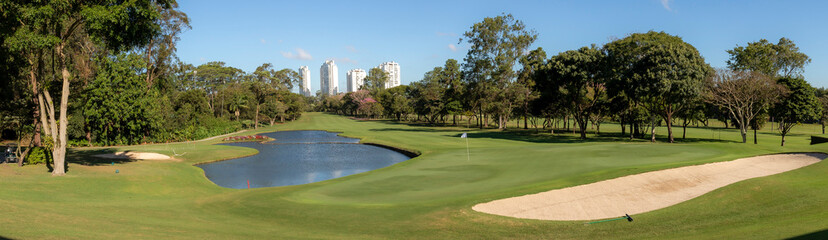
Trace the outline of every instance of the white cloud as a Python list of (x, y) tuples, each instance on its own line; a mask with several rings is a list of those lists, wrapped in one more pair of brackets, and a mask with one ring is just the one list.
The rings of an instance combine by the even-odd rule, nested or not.
[(357, 53), (358, 51), (354, 46), (350, 45), (349, 45), (345, 47), (349, 52), (353, 53)]
[(448, 48), (452, 51), (455, 52), (457, 51), (457, 47), (453, 44), (448, 44)]
[(358, 62), (347, 57), (342, 57), (344, 58), (335, 58), (331, 59), (334, 60), (336, 62), (350, 64), (354, 64), (354, 65), (358, 64)]
[(296, 52), (295, 54), (291, 52), (281, 52), (282, 56), (286, 58), (292, 59), (305, 60), (311, 60), (313, 59), (311, 55), (303, 49), (299, 48), (295, 48)]
[(672, 10), (670, 6), (670, 4), (672, 0), (660, 0), (661, 3), (664, 8), (669, 11), (673, 11)]
[(261, 40), (260, 38), (260, 42), (263, 44), (266, 44), (268, 42), (266, 40), (262, 38)]

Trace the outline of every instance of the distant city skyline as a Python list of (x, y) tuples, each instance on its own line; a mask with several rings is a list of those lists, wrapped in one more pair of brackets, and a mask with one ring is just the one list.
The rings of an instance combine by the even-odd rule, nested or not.
[[(549, 57), (561, 52), (595, 44), (601, 45), (634, 32), (661, 31), (678, 36), (698, 49), (707, 62), (714, 67), (725, 67), (729, 56), (725, 51), (763, 39), (776, 43), (782, 36), (790, 39), (813, 60), (804, 70), (804, 78), (815, 87), (828, 87), (828, 47), (824, 46), (828, 31), (823, 23), (828, 21), (828, 2), (820, 1), (785, 2), (781, 1), (695, 1), (673, 0), (617, 1), (517, 1), (507, 2), (490, 0), (468, 1), (418, 1), (386, 3), (377, 1), (351, 2), (327, 1), (317, 4), (294, 1), (246, 1), (236, 2), (179, 0), (179, 7), (190, 17), (192, 28), (181, 35), (177, 53), (182, 61), (195, 65), (219, 60), (250, 73), (263, 63), (272, 63), (275, 69), (296, 69), (301, 66), (316, 66), (326, 60), (333, 60), (343, 69), (369, 69), (384, 62), (395, 61), (406, 69), (400, 73), (401, 84), (406, 85), (422, 79), (424, 73), (452, 58), (462, 63), (469, 45), (459, 40), (470, 27), (486, 18), (508, 13), (524, 22), (527, 28), (537, 32), (538, 38), (531, 48), (543, 47)], [(338, 74), (339, 84), (345, 86), (346, 74), (345, 70)], [(373, 13), (354, 17), (353, 12)]]
[(308, 66), (301, 66), (298, 71), (300, 75), (301, 79), (300, 91), (299, 93), (305, 96), (314, 96), (315, 92), (312, 90), (311, 75)]
[(320, 91), (329, 95), (335, 95), (339, 93), (338, 68), (334, 61), (335, 60), (326, 60), (320, 68)]
[(360, 87), (364, 85), (364, 80), (367, 75), (366, 71), (362, 69), (352, 69), (347, 72), (347, 92), (353, 92), (359, 90)]

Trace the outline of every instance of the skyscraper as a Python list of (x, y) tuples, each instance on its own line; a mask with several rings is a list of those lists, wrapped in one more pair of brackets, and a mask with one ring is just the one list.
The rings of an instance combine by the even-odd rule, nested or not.
[(301, 66), (299, 69), (299, 73), (302, 79), (300, 89), (300, 93), (305, 96), (312, 96), (311, 87), (311, 81), (310, 72), (307, 66)]
[(347, 72), (347, 83), (348, 87), (347, 91), (349, 92), (353, 92), (359, 90), (359, 89), (364, 83), (364, 78), (366, 77), (366, 73), (365, 70), (361, 69), (353, 69)]
[(390, 62), (386, 62), (379, 65), (378, 67), (387, 73), (389, 78), (385, 85), (386, 89), (395, 87), (400, 85), (400, 67), (398, 63), (392, 61)]
[(323, 94), (334, 95), (338, 94), (338, 70), (333, 60), (328, 60), (320, 67), (320, 88)]

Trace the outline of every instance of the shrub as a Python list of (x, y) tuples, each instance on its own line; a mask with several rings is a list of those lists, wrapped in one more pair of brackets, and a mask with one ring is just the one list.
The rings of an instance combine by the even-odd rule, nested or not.
[(26, 157), (25, 159), (25, 163), (30, 165), (41, 164), (46, 164), (47, 162), (51, 162), (51, 154), (49, 151), (42, 147), (34, 147)]

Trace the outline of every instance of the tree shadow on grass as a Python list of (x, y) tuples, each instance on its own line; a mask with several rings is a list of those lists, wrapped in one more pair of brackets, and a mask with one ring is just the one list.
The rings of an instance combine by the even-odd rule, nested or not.
[(397, 131), (412, 132), (456, 132), (460, 131), (456, 129), (452, 129), (430, 128), (379, 128), (377, 129), (371, 129), (368, 131), (383, 132)]
[(5, 237), (0, 235), (0, 240), (14, 240), (11, 238)]
[[(505, 131), (495, 131), (467, 133), (467, 137), (472, 138), (481, 138), (502, 139), (516, 141), (520, 141), (536, 143), (578, 143), (601, 142), (649, 142), (649, 135), (645, 136), (645, 139), (637, 138), (630, 140), (627, 134), (623, 136), (618, 133), (589, 134), (586, 139), (581, 139), (579, 135), (574, 135), (569, 133), (557, 134), (541, 133), (534, 130), (509, 130)], [(692, 143), (715, 142), (721, 143), (728, 142), (736, 142), (729, 140), (710, 139), (704, 138), (674, 138), (675, 143)], [(668, 142), (667, 136), (656, 135), (657, 142)], [(460, 134), (456, 134), (455, 137), (460, 137)]]
[[(132, 159), (126, 158), (106, 158), (94, 156), (100, 154), (113, 154), (117, 151), (113, 149), (101, 149), (99, 150), (68, 150), (66, 157), (67, 162), (72, 163), (88, 166), (97, 166), (111, 164), (115, 163), (119, 164), (137, 161)], [(129, 152), (128, 150), (123, 153)]]
[(816, 239), (828, 239), (828, 228), (824, 230), (818, 231), (806, 234), (793, 237), (789, 238), (786, 239), (790, 240), (797, 240)]

